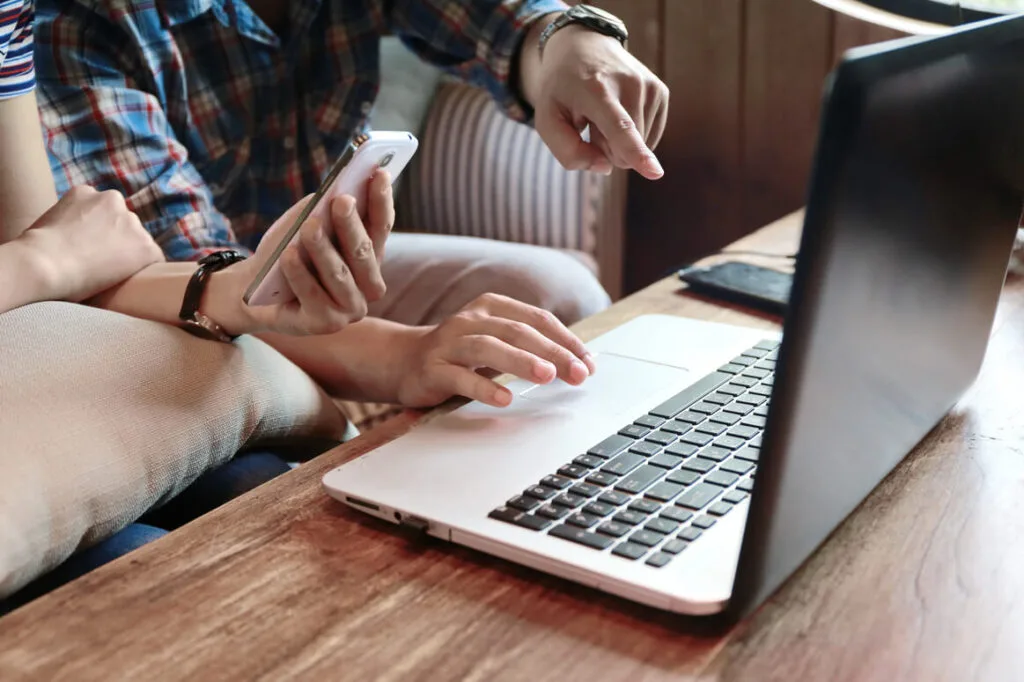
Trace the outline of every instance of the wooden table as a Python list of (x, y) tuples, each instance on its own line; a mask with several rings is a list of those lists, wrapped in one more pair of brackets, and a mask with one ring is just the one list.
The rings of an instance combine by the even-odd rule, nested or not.
[[(412, 535), (350, 511), (326, 497), (319, 483), (325, 471), (408, 430), (418, 417), (410, 412), (182, 529), (0, 620), (0, 679), (158, 679), (551, 680), (1024, 680), (1024, 664), (1014, 650), (1024, 639), (1024, 424), (1019, 405), (1024, 383), (1024, 283), (1011, 280), (1005, 292), (982, 376), (959, 406), (765, 606), (725, 636), (704, 636), (693, 621), (649, 609), (452, 545)], [(641, 313), (662, 312), (767, 327), (776, 323), (680, 295), (677, 282), (665, 279), (577, 327), (588, 338)], [(735, 248), (793, 252), (800, 221), (794, 215), (736, 244)]]

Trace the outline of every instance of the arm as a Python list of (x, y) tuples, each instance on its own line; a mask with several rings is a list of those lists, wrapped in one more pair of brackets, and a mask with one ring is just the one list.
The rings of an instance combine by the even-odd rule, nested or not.
[(0, 243), (8, 242), (18, 237), (57, 200), (52, 176), (46, 158), (35, 94), (31, 93), (0, 101), (0, 149), (4, 150), (4, 163), (0, 164), (0, 206), (4, 207), (0, 214)]

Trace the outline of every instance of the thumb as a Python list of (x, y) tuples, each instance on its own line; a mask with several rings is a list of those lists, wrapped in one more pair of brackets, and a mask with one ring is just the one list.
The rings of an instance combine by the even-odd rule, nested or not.
[(578, 129), (561, 111), (549, 110), (544, 112), (538, 111), (535, 123), (537, 132), (563, 167), (568, 170), (588, 170), (596, 165), (607, 164), (605, 157), (596, 147), (583, 139)]

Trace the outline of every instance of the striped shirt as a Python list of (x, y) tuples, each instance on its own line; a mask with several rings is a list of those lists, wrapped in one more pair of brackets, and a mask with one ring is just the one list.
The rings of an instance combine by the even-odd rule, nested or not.
[(33, 0), (0, 0), (0, 100), (6, 99), (31, 92), (36, 84), (33, 63)]
[(421, 57), (487, 89), (512, 117), (526, 117), (512, 82), (514, 55), (533, 20), (566, 7), (560, 0), (280, 0), (288, 9), (287, 31), (280, 34), (269, 28), (244, 0), (37, 0), (36, 42), (41, 114), (53, 171), (60, 193), (79, 183), (120, 191), (171, 260), (190, 260), (223, 248), (253, 249), (273, 222), (305, 194), (312, 192), (353, 135), (364, 131), (380, 86), (380, 36), (395, 33)]

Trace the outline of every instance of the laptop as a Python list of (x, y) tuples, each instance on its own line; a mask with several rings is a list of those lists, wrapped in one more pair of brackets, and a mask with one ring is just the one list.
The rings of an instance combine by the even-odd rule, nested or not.
[(326, 474), (322, 482), (330, 495), (358, 511), (650, 606), (682, 614), (742, 617), (772, 594), (945, 415), (974, 380), (984, 355), (1021, 212), (1024, 175), (1024, 19), (1010, 18), (977, 24), (937, 38), (913, 38), (852, 50), (829, 79), (792, 292), (781, 337), (753, 329), (658, 315), (639, 317), (588, 343), (598, 370), (584, 385), (509, 383), (515, 400), (503, 410), (472, 402)]

